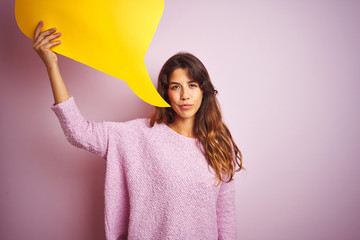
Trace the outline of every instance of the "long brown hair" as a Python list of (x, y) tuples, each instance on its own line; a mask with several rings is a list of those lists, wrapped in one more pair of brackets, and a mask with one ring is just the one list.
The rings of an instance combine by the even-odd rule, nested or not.
[[(230, 182), (233, 178), (234, 173), (243, 169), (242, 164), (242, 155), (234, 141), (229, 130), (222, 120), (222, 116), (219, 104), (216, 97), (217, 92), (211, 82), (208, 72), (202, 62), (196, 57), (189, 53), (181, 52), (176, 54), (166, 61), (159, 74), (157, 90), (166, 102), (170, 102), (167, 92), (169, 87), (169, 79), (173, 71), (179, 68), (186, 70), (189, 78), (197, 82), (203, 92), (203, 97), (201, 105), (196, 114), (194, 126), (194, 134), (198, 141), (204, 147), (201, 148), (208, 163), (214, 170), (218, 180), (218, 184), (226, 178)], [(176, 112), (171, 108), (167, 108), (155, 107), (150, 120), (150, 125), (154, 126), (155, 122), (169, 124), (175, 121)]]

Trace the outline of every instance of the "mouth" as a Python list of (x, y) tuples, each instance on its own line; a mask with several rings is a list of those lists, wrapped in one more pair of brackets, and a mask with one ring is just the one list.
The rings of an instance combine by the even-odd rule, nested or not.
[(180, 105), (180, 108), (183, 109), (189, 109), (193, 106), (190, 104), (183, 104), (185, 105)]

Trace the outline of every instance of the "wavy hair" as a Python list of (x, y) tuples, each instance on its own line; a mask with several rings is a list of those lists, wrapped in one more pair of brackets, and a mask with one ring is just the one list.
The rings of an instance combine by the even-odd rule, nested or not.
[[(242, 169), (242, 155), (234, 141), (228, 128), (222, 120), (222, 116), (219, 104), (216, 97), (217, 92), (211, 82), (208, 72), (202, 62), (192, 54), (184, 52), (176, 54), (166, 61), (159, 74), (157, 90), (164, 100), (170, 103), (167, 92), (169, 87), (169, 79), (174, 70), (181, 68), (187, 71), (188, 77), (198, 83), (203, 93), (202, 103), (195, 116), (194, 129), (194, 135), (198, 141), (197, 142), (202, 144), (202, 149), (199, 145), (209, 165), (214, 169), (218, 181), (217, 185), (226, 178), (230, 182), (233, 178), (234, 174)], [(150, 119), (150, 124), (152, 128), (155, 122), (169, 124), (175, 121), (176, 112), (171, 108), (155, 107)]]

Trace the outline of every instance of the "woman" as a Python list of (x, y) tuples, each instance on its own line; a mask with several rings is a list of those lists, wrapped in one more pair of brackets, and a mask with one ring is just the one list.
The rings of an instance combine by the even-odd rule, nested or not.
[(126, 122), (90, 122), (85, 120), (76, 107), (74, 100), (69, 94), (59, 72), (56, 55), (50, 48), (62, 42), (54, 40), (62, 35), (52, 28), (41, 33), (43, 22), (40, 22), (35, 31), (33, 47), (46, 65), (56, 103), (52, 108), (58, 117), (67, 139), (74, 145), (92, 152), (106, 159), (107, 163), (105, 187), (105, 227), (107, 239), (236, 239), (235, 186), (233, 179), (234, 172), (242, 170), (242, 157), (227, 128), (222, 121), (220, 110), (216, 98), (216, 93), (204, 65), (193, 55), (186, 53), (176, 54), (165, 63), (159, 74), (158, 89), (161, 96), (170, 104), (172, 108), (162, 108), (156, 107), (150, 119), (137, 119)]

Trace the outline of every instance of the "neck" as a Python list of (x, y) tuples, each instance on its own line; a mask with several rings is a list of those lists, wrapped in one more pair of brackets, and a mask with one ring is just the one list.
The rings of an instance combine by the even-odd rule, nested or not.
[(178, 133), (182, 135), (187, 137), (194, 138), (194, 119), (186, 119), (176, 118), (174, 122), (167, 125), (169, 126), (169, 127)]

